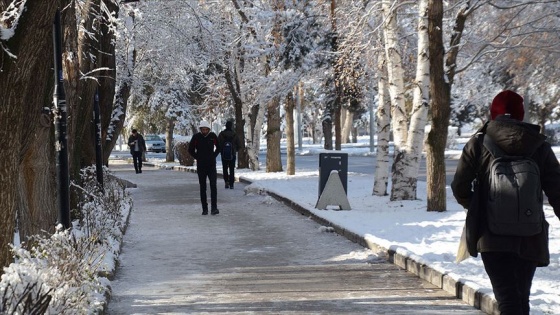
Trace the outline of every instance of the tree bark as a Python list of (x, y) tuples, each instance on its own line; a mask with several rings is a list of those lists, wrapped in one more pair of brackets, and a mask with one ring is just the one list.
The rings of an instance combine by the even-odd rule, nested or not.
[(445, 58), (442, 30), (443, 7), (442, 0), (429, 0), (429, 25), (428, 29), (430, 46), (429, 45), (430, 65), (430, 91), (432, 99), (432, 126), (426, 141), (427, 161), (427, 211), (446, 211), (446, 183), (445, 152), (449, 123), (451, 101), (450, 96), (455, 74), (457, 57), (462, 34), (464, 30), (466, 20), (470, 12), (470, 8), (467, 3), (457, 14), (451, 39), (449, 52)]
[(391, 111), (394, 145), (394, 153), (392, 169), (392, 173), (391, 200), (412, 200), (416, 198), (416, 184), (407, 177), (407, 149), (406, 145), (408, 130), (408, 122), (406, 111), (404, 89), (404, 70), (402, 66), (402, 59), (398, 47), (397, 33), (398, 35), (397, 13), (391, 5), (391, 1), (387, 0), (383, 0), (382, 4), (384, 20), (385, 21), (383, 29), (384, 36), (390, 99), (391, 101)]
[(342, 115), (343, 127), (341, 133), (341, 139), (342, 143), (350, 143), (350, 136), (352, 131), (353, 125), (353, 118), (354, 114), (350, 111), (347, 109), (342, 109)]
[[(287, 157), (287, 161), (286, 163), (287, 167), (286, 171), (287, 175), (295, 175), (295, 143), (294, 120), (294, 115), (295, 101), (293, 93), (289, 93), (286, 98), (285, 108), (286, 118), (286, 135)], [(297, 92), (297, 87), (294, 87), (295, 91)]]
[[(237, 61), (232, 64), (233, 70), (230, 70), (229, 66), (224, 72), (224, 76), (232, 99), (235, 111), (235, 130), (240, 140), (240, 148), (238, 148), (237, 161), (237, 168), (249, 168), (249, 157), (245, 143), (245, 125), (246, 121), (243, 114), (244, 104), (240, 93), (240, 85), (237, 74), (237, 65), (240, 63)], [(226, 60), (229, 60), (230, 54), (226, 52)], [(250, 120), (247, 128), (251, 128)], [(238, 59), (243, 57), (237, 57)]]
[(388, 98), (386, 70), (385, 65), (385, 55), (382, 51), (378, 56), (377, 70), (378, 80), (378, 105), (376, 114), (377, 132), (377, 149), (374, 184), (373, 189), (373, 195), (380, 196), (384, 196), (388, 195), (388, 183), (391, 163), (389, 153), (389, 147), (391, 128), (391, 104)]
[(280, 112), (280, 102), (278, 97), (276, 97), (271, 101), (270, 101), (267, 107), (267, 141), (266, 168), (266, 172), (281, 172), (282, 170), (280, 143), (282, 135), (280, 125), (281, 127)]
[(167, 118), (166, 131), (166, 162), (174, 162), (175, 158), (173, 148), (173, 142), (174, 132), (175, 122), (173, 118)]
[[(115, 98), (117, 77), (116, 76), (116, 69), (115, 34), (111, 32), (107, 24), (103, 23), (101, 26), (101, 31), (100, 46), (101, 52), (98, 56), (99, 62), (102, 67), (107, 68), (107, 70), (102, 70), (99, 74), (99, 101), (100, 111), (102, 148), (103, 154), (103, 164), (108, 165), (109, 156), (113, 149), (119, 134), (122, 130), (124, 123), (120, 125), (120, 129), (114, 129), (111, 124), (114, 107), (113, 108)], [(119, 13), (119, 6), (111, 0), (105, 3), (109, 12)], [(112, 139), (115, 134), (115, 141), (107, 141), (107, 139)], [(124, 120), (124, 116), (121, 118)]]
[(448, 83), (445, 79), (444, 60), (444, 49), (442, 31), (443, 5), (441, 0), (429, 0), (429, 35), (430, 75), (430, 87), (432, 107), (432, 126), (427, 138), (426, 148), (427, 154), (427, 160), (426, 164), (428, 177), (427, 180), (427, 190), (428, 198), (427, 203), (428, 211), (446, 211), (446, 195), (445, 166), (444, 155), (447, 139), (450, 110), (450, 87)]
[[(68, 107), (68, 147), (71, 179), (79, 181), (79, 172), (82, 167), (91, 165), (95, 158), (94, 142), (92, 138), (91, 126), (94, 96), (97, 85), (95, 81), (90, 78), (84, 77), (84, 74), (90, 74), (97, 66), (91, 56), (97, 56), (99, 49), (99, 36), (94, 37), (90, 34), (97, 34), (93, 27), (100, 27), (96, 23), (97, 10), (100, 6), (100, 0), (87, 0), (77, 13), (74, 5), (70, 5), (63, 12), (64, 36), (63, 61), (64, 85)], [(77, 15), (82, 19), (81, 23), (76, 22)]]
[(260, 169), (260, 164), (258, 158), (260, 147), (260, 135), (264, 119), (264, 114), (266, 106), (255, 105), (251, 107), (251, 109), (245, 111), (248, 118), (247, 120), (250, 122), (247, 130), (246, 149), (248, 156), (249, 166), (252, 171), (256, 171)]
[(324, 149), (327, 150), (333, 150), (332, 137), (332, 120), (330, 115), (328, 115), (328, 117), (323, 118), (322, 121), (322, 126), (324, 138)]
[(403, 179), (410, 184), (410, 189), (415, 190), (409, 194), (416, 196), (417, 192), (417, 182), (418, 172), (423, 146), (425, 130), (429, 105), (428, 106), (430, 74), (429, 69), (430, 63), (428, 55), (429, 44), (428, 33), (428, 0), (420, 0), (419, 5), (418, 29), (417, 62), (414, 88), (413, 91), (413, 101), (406, 146), (407, 150), (403, 161), (404, 169)]
[[(35, 1), (27, 3), (18, 24), (16, 32), (13, 37), (2, 43), (16, 59), (3, 50), (0, 50), (0, 68), (2, 72), (0, 80), (0, 146), (5, 149), (0, 150), (0, 267), (9, 265), (13, 260), (8, 244), (13, 242), (15, 228), (16, 210), (18, 203), (18, 179), (22, 165), (23, 159), (34, 142), (30, 139), (36, 134), (42, 109), (45, 105), (45, 96), (41, 91), (52, 91), (52, 63), (54, 58), (48, 58), (36, 52), (52, 51), (52, 35), (54, 15), (58, 6), (57, 1)], [(0, 7), (6, 8), (13, 2), (9, 0), (0, 0)], [(36, 193), (46, 193), (42, 189)]]
[[(334, 73), (334, 79), (335, 97), (333, 106), (332, 111), (333, 111), (332, 122), (334, 126), (335, 144), (335, 150), (341, 150), (342, 137), (341, 132), (341, 127), (342, 123), (341, 119), (342, 103), (343, 94), (344, 94), (342, 83), (342, 75), (341, 71), (342, 66), (336, 63), (333, 65)], [(338, 51), (337, 21), (336, 16), (336, 0), (331, 0), (330, 12), (331, 20), (332, 32), (334, 35), (332, 39), (331, 46), (334, 55), (336, 55)]]
[(38, 235), (46, 233), (50, 234), (54, 233), (58, 214), (56, 201), (57, 197), (56, 188), (57, 186), (56, 181), (55, 158), (54, 135), (51, 125), (41, 125), (34, 136), (29, 140), (32, 144), (24, 156), (21, 165), (21, 170), (18, 183), (19, 191), (18, 216), (18, 230), (21, 241), (27, 241), (30, 236), (34, 235)]

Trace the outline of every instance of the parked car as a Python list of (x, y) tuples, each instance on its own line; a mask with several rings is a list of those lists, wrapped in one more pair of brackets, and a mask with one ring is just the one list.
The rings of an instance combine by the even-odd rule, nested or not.
[(148, 152), (154, 152), (158, 153), (160, 152), (165, 153), (166, 151), (166, 145), (162, 138), (160, 136), (156, 135), (147, 135), (143, 138), (145, 139), (146, 147)]

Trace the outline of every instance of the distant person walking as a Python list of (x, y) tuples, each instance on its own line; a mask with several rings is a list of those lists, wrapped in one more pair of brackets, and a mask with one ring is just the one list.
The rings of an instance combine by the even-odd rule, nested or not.
[(240, 146), (239, 139), (237, 135), (233, 129), (233, 122), (229, 120), (225, 124), (225, 129), (219, 133), (218, 137), (219, 143), (221, 150), (221, 158), (223, 169), (223, 178), (225, 182), (225, 188), (234, 189), (235, 173), (236, 152)]
[(207, 177), (210, 183), (211, 207), (211, 214), (215, 215), (219, 213), (217, 206), (217, 181), (216, 158), (220, 151), (218, 139), (215, 133), (210, 131), (210, 125), (207, 121), (202, 120), (199, 125), (200, 132), (194, 134), (189, 144), (188, 151), (191, 156), (196, 160), (197, 170), (200, 188), (200, 195), (202, 206), (202, 215), (208, 215), (207, 190), (207, 184), (206, 179)]
[(532, 282), (537, 267), (547, 266), (550, 261), (548, 243), (548, 224), (544, 218), (542, 206), (544, 191), (556, 215), (560, 219), (560, 165), (544, 135), (540, 134), (539, 126), (523, 122), (524, 113), (523, 98), (513, 91), (504, 90), (493, 99), (490, 110), (491, 118), (478, 133), (471, 138), (463, 149), (451, 187), (456, 200), (464, 207), (468, 209), (466, 226), (467, 246), (471, 255), (476, 257), (480, 253), (486, 271), (490, 279), (501, 315), (529, 315), (530, 309), (529, 301)]
[(142, 135), (139, 134), (136, 129), (132, 129), (131, 134), (128, 139), (128, 146), (129, 144), (131, 154), (133, 158), (133, 162), (136, 173), (142, 173), (142, 160), (143, 152), (147, 151), (145, 141)]

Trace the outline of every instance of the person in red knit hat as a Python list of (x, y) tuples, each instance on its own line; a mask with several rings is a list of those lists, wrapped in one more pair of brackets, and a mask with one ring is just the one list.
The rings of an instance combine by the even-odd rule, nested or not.
[[(510, 90), (505, 90), (496, 95), (491, 104), (490, 110), (491, 120), (469, 140), (463, 149), (451, 187), (456, 201), (468, 210), (466, 224), (467, 245), (470, 255), (475, 257), (480, 253), (486, 271), (490, 279), (501, 315), (529, 315), (530, 306), (529, 301), (533, 277), (537, 267), (548, 266), (550, 259), (548, 244), (548, 224), (543, 217), (541, 225), (535, 224), (540, 232), (535, 232), (530, 236), (507, 235), (491, 231), (488, 223), (490, 218), (487, 214), (490, 186), (489, 187), (490, 166), (495, 157), (483, 143), (488, 141), (487, 136), (494, 143), (488, 147), (494, 150), (496, 146), (507, 155), (529, 157), (539, 166), (541, 187), (556, 215), (560, 219), (560, 165), (545, 136), (541, 134), (539, 126), (523, 122), (524, 116), (523, 97)], [(542, 210), (542, 193), (539, 191), (541, 206)], [(478, 185), (475, 191), (474, 184)]]
[(504, 90), (495, 96), (492, 102), (490, 110), (491, 115), (491, 119), (494, 120), (500, 115), (509, 114), (511, 118), (515, 119), (519, 121), (523, 121), (524, 117), (524, 108), (523, 97), (516, 93), (510, 90)]

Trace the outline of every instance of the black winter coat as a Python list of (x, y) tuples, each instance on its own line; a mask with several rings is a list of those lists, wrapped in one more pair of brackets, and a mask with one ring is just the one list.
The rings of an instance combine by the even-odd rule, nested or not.
[(224, 143), (228, 141), (232, 142), (233, 148), (233, 152), (234, 158), (240, 146), (240, 142), (239, 138), (235, 132), (231, 129), (226, 128), (218, 134), (218, 139), (220, 147), (223, 147)]
[(197, 167), (206, 166), (216, 166), (216, 157), (220, 152), (220, 148), (216, 134), (214, 132), (210, 132), (205, 136), (199, 132), (194, 134), (189, 143), (188, 151), (190, 155), (197, 160)]
[[(560, 218), (560, 165), (549, 143), (545, 142), (545, 136), (541, 135), (539, 126), (525, 123), (502, 116), (488, 123), (483, 130), (484, 137), (490, 137), (507, 155), (524, 156), (531, 156), (539, 166), (541, 177), (541, 186), (555, 212), (556, 216)], [(488, 230), (485, 218), (484, 202), (480, 202), (480, 214), (477, 226), (467, 220), (467, 230), (474, 231), (479, 235), (477, 246), (477, 252), (511, 252), (516, 253), (522, 258), (537, 262), (539, 266), (545, 266), (549, 264), (548, 233), (548, 224), (545, 220), (545, 226), (543, 232), (537, 235), (527, 237), (495, 235)], [(451, 187), (455, 198), (461, 205), (468, 209), (473, 195), (472, 184), (480, 171), (480, 200), (488, 200), (488, 183), (489, 167), (492, 160), (492, 155), (482, 144), (477, 135), (474, 135), (464, 147)]]
[(134, 142), (134, 141), (138, 141), (140, 151), (143, 152), (147, 151), (146, 145), (143, 136), (138, 133), (135, 136), (131, 134), (128, 139), (128, 145), (130, 149), (131, 155), (135, 145)]

